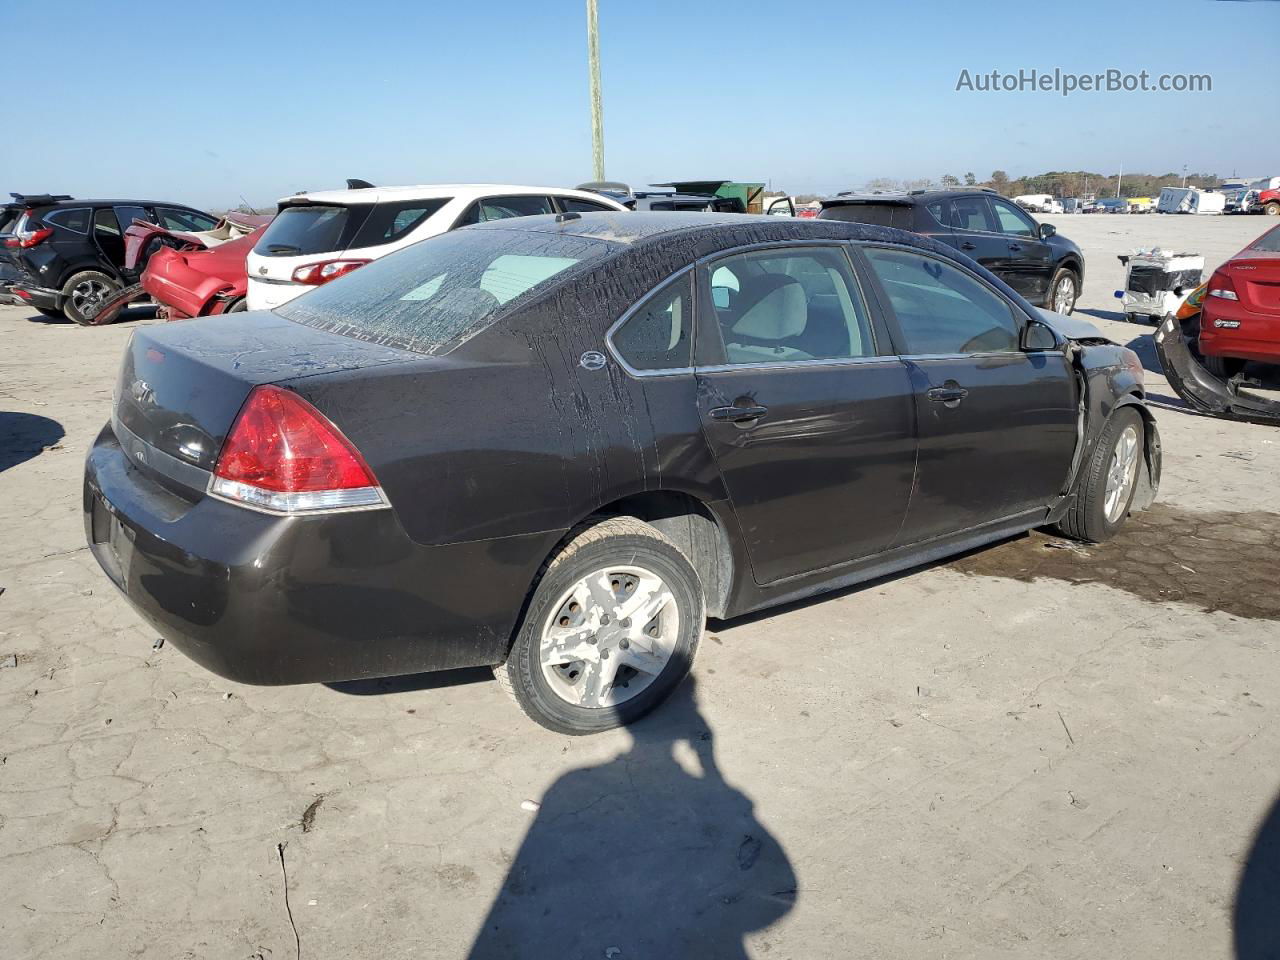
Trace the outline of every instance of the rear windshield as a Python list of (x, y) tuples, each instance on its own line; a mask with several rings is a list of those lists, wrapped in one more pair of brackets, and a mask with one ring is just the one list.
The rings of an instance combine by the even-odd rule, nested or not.
[(329, 205), (300, 205), (284, 207), (270, 224), (254, 248), (254, 252), (262, 257), (281, 256), (286, 257), (341, 252), (345, 250), (368, 215), (370, 209), (369, 205), (353, 206)]
[(821, 218), (891, 227), (907, 230), (913, 229), (914, 213), (911, 205), (874, 203), (838, 204), (824, 208), (821, 213)]
[(587, 261), (598, 260), (617, 246), (595, 239), (532, 232), (485, 229), (464, 229), (432, 237), (391, 254), (275, 309), (279, 314), (291, 320), (328, 331), (429, 354), (443, 354), (478, 333), (549, 285), (552, 279)]
[(1252, 248), (1257, 250), (1269, 252), (1280, 252), (1280, 226), (1272, 229), (1257, 239), (1253, 244)]

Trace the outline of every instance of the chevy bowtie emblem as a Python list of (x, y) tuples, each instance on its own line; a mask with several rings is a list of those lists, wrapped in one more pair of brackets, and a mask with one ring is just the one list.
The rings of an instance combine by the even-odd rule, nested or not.
[(265, 276), (269, 269), (265, 266), (260, 266), (258, 269), (259, 274)]

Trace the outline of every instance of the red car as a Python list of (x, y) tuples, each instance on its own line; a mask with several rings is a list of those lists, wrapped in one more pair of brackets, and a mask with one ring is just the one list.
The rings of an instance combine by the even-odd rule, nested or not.
[(121, 291), (102, 306), (91, 322), (98, 325), (113, 322), (127, 304), (149, 296), (159, 305), (158, 314), (161, 318), (176, 319), (244, 311), (247, 286), (246, 257), (273, 216), (238, 215), (234, 218), (224, 218), (215, 230), (202, 234), (189, 234), (166, 230), (154, 224), (136, 220), (125, 232), (126, 262), (130, 269), (141, 269), (140, 283)]
[(1247, 361), (1280, 365), (1280, 225), (1268, 231), (1217, 269), (1208, 282), (1202, 308), (1198, 344), (1205, 366), (1216, 376), (1229, 378), (1242, 370)]

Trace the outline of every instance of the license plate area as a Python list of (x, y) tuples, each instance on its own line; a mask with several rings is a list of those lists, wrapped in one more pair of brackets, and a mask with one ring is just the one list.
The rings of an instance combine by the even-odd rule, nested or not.
[(122, 590), (127, 590), (127, 576), (133, 553), (133, 532), (121, 522), (105, 499), (99, 494), (95, 494), (93, 500), (91, 527), (92, 549), (106, 573)]

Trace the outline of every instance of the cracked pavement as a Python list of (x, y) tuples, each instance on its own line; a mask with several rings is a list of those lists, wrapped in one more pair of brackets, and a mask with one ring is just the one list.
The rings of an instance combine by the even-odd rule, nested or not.
[[(587, 851), (625, 834), (614, 864), (654, 847), (677, 822), (706, 840), (645, 864), (654, 890), (675, 882), (697, 854), (722, 885), (759, 874), (758, 845), (783, 858), (769, 904), (740, 923), (742, 956), (779, 958), (866, 956), (976, 957), (1231, 956), (1233, 906), (1255, 831), (1280, 793), (1275, 563), (1233, 583), (1231, 558), (1276, 557), (1280, 429), (1196, 417), (1169, 400), (1157, 411), (1166, 450), (1160, 511), (1118, 548), (1060, 549), (1038, 534), (915, 573), (729, 623), (713, 623), (695, 662), (696, 704), (611, 735), (569, 740), (528, 724), (483, 671), (345, 685), (250, 688), (216, 678), (164, 644), (126, 606), (83, 546), (79, 480), (83, 453), (107, 416), (117, 362), (132, 325), (149, 321), (143, 308), (115, 327), (83, 330), (3, 306), (0, 374), (0, 608), (0, 680), (0, 938), (6, 958), (287, 958), (397, 958), (491, 956), (473, 942), (503, 916), (497, 900), (520, 902), (547, 849), (525, 837), (535, 823)], [(1152, 241), (1205, 252), (1211, 267), (1266, 226), (1260, 218), (1052, 217), (1090, 258), (1082, 307), (1123, 343), (1152, 331), (1108, 319), (1121, 273), (1113, 255)], [(647, 957), (625, 925), (568, 905), (576, 944), (561, 957)], [(739, 903), (734, 893), (696, 907), (712, 928)], [(1178, 592), (1176, 564), (1193, 568), (1204, 589)], [(1159, 374), (1148, 374), (1152, 393), (1173, 396)], [(297, 944), (285, 904), (282, 854)]]

